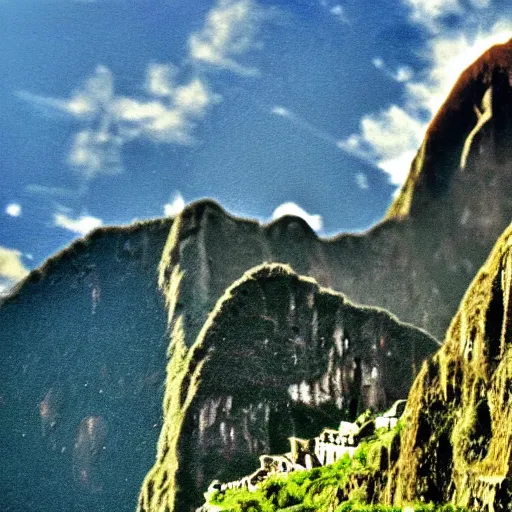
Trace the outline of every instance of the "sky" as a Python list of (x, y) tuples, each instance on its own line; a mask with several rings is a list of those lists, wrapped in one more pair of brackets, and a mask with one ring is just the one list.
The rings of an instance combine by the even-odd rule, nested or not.
[(97, 227), (177, 214), (189, 202), (209, 196), (230, 212), (268, 222), (287, 213), (302, 216), (320, 236), (367, 229), (382, 217), (403, 181), (428, 125), (462, 70), (491, 45), (512, 38), (512, 7), (502, 0), (215, 0), (0, 0), (0, 65), (3, 70), (0, 85), (0, 294), (55, 252)]

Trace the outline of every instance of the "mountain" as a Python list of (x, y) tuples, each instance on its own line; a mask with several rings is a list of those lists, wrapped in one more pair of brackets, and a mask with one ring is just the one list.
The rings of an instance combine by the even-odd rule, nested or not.
[[(500, 238), (487, 260), (470, 285), (448, 330), (444, 343), (435, 355), (425, 360), (408, 396), (405, 411), (395, 428), (371, 431), (357, 447), (352, 460), (342, 460), (331, 466), (306, 472), (285, 474), (277, 481), (268, 480), (252, 495), (245, 490), (229, 495), (210, 493), (202, 510), (232, 510), (243, 503), (251, 504), (255, 510), (277, 510), (277, 503), (284, 510), (323, 511), (334, 510), (339, 504), (349, 500), (375, 505), (375, 511), (382, 504), (398, 507), (431, 504), (429, 509), (444, 510), (447, 503), (462, 510), (509, 511), (512, 500), (512, 430), (512, 346), (510, 342), (512, 331), (512, 223)], [(193, 458), (183, 458), (192, 462), (194, 469), (201, 463), (201, 457), (195, 452)], [(392, 384), (387, 373), (379, 387)], [(361, 510), (374, 510), (369, 506), (361, 505)], [(236, 478), (245, 473), (242, 468)], [(159, 510), (156, 506), (146, 510)]]
[(179, 324), (184, 350), (194, 346), (209, 315), (226, 290), (248, 270), (265, 262), (286, 263), (298, 274), (314, 277), (321, 286), (342, 292), (354, 302), (387, 309), (403, 321), (413, 323), (441, 338), (474, 274), (511, 218), (510, 113), (512, 42), (486, 51), (461, 77), (428, 130), (405, 185), (383, 221), (368, 232), (319, 239), (302, 219), (285, 217), (267, 225), (229, 215), (213, 201), (200, 201), (189, 206), (173, 220), (156, 220), (131, 227), (98, 230), (57, 255), (27, 277), (14, 292), (0, 303), (0, 340), (3, 356), (0, 360), (0, 454), (3, 465), (0, 489), (5, 511), (35, 510), (133, 510), (143, 476), (151, 467), (160, 425), (162, 396), (165, 383), (166, 353), (173, 354), (175, 341), (168, 334)]
[(27, 279), (0, 307), (0, 337), (1, 341), (0, 378), (0, 493), (3, 511), (32, 511), (131, 510), (135, 508), (138, 488), (154, 458), (161, 421), (165, 356), (168, 343), (164, 303), (157, 287), (156, 269), (171, 223), (168, 219), (121, 228), (103, 228), (76, 242), (29, 275)]
[(342, 295), (319, 287), (314, 280), (297, 276), (290, 268), (280, 265), (263, 265), (248, 272), (228, 289), (213, 309), (193, 346), (187, 352), (182, 321), (175, 324), (173, 356), (170, 360), (164, 408), (164, 424), (159, 442), (157, 462), (145, 481), (139, 505), (139, 511), (192, 511), (201, 504), (203, 491), (214, 478), (227, 482), (253, 470), (261, 453), (280, 453), (287, 450), (289, 436), (310, 437), (316, 434), (319, 424), (337, 426), (340, 420), (355, 416), (368, 408), (381, 410), (407, 395), (419, 364), (438, 346), (438, 342), (421, 330), (399, 322), (383, 310), (354, 306)]
[[(166, 296), (170, 325), (179, 326), (179, 336), (173, 340), (186, 361), (189, 346), (191, 355), (209, 323), (208, 313), (218, 307), (217, 302), (227, 288), (245, 271), (261, 261), (286, 262), (298, 273), (314, 277), (323, 286), (339, 290), (358, 303), (380, 306), (438, 335), (445, 330), (469, 282), (511, 217), (510, 156), (507, 143), (512, 130), (509, 74), (512, 62), (512, 42), (493, 47), (464, 72), (426, 133), (425, 139), (413, 163), (408, 180), (382, 223), (363, 235), (341, 235), (329, 240), (319, 239), (304, 222), (293, 218), (285, 218), (267, 226), (229, 216), (215, 202), (205, 201), (189, 206), (175, 219), (160, 265), (160, 284)], [(158, 511), (164, 502), (172, 510), (182, 502), (174, 500), (176, 482), (165, 480), (177, 472), (184, 477), (183, 492), (189, 499), (197, 484), (207, 483), (203, 475), (216, 473), (193, 466), (204, 454), (193, 452), (184, 427), (165, 433), (165, 424), (156, 465), (142, 489), (139, 512)], [(173, 393), (182, 385), (172, 380), (175, 369), (171, 361), (167, 391)], [(184, 451), (174, 448), (167, 452), (166, 436), (178, 445), (182, 442), (189, 447)], [(164, 409), (168, 422), (176, 423), (177, 413)], [(197, 430), (198, 413), (195, 422), (187, 423), (187, 429)], [(252, 342), (250, 337), (244, 348), (251, 355)], [(287, 298), (275, 305), (277, 309), (285, 307)], [(241, 454), (232, 464), (239, 465), (244, 458)], [(195, 473), (186, 474), (190, 465), (195, 467)], [(155, 492), (154, 486), (158, 483), (162, 491)]]
[(512, 224), (505, 232), (469, 288), (447, 333), (444, 345), (434, 357), (424, 364), (409, 395), (406, 412), (406, 426), (402, 438), (400, 456), (392, 478), (388, 497), (398, 503), (416, 500), (450, 502), (483, 510), (506, 510), (512, 500), (512, 484), (510, 477), (512, 466), (511, 442), (512, 398), (510, 393), (512, 381), (512, 362), (511, 331), (512, 311), (510, 306), (512, 281)]
[[(509, 72), (512, 67), (512, 42), (493, 47), (464, 72), (428, 129), (404, 186), (381, 223), (362, 235), (345, 234), (329, 239), (319, 239), (305, 222), (291, 216), (266, 226), (230, 216), (213, 201), (203, 201), (189, 206), (177, 219), (165, 248), (160, 271), (160, 281), (167, 294), (180, 295), (182, 303), (194, 302), (193, 310), (188, 309), (185, 320), (188, 347), (193, 343), (209, 312), (226, 288), (247, 270), (265, 261), (289, 263), (299, 274), (313, 276), (321, 285), (341, 291), (356, 302), (386, 308), (403, 320), (426, 329), (439, 338), (443, 336), (466, 288), (512, 216), (512, 157), (508, 142), (512, 126), (512, 89), (509, 83)], [(171, 321), (180, 315), (170, 308)]]

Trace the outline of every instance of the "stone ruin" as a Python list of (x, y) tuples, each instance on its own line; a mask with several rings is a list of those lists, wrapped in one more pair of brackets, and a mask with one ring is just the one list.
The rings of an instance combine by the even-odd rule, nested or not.
[(290, 451), (282, 455), (263, 455), (259, 457), (260, 467), (253, 473), (238, 480), (225, 483), (213, 479), (205, 495), (207, 502), (215, 492), (224, 492), (230, 489), (246, 489), (252, 492), (256, 490), (257, 486), (274, 474), (285, 474), (295, 471), (307, 470), (332, 464), (340, 460), (347, 454), (352, 458), (361, 441), (370, 436), (378, 429), (393, 430), (405, 410), (406, 400), (397, 400), (389, 410), (373, 419), (368, 412), (362, 414), (354, 423), (341, 421), (338, 429), (324, 428), (315, 439), (302, 439), (295, 437), (289, 437)]

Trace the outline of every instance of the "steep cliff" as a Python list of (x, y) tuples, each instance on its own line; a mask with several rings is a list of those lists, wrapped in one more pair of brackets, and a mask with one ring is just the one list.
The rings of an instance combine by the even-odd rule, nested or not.
[(445, 502), (450, 501), (482, 511), (508, 510), (512, 501), (512, 489), (510, 477), (512, 466), (512, 394), (511, 301), (512, 271), (512, 224), (499, 240), (487, 261), (475, 278), (449, 328), (444, 345), (434, 357), (423, 365), (408, 398), (406, 413), (406, 427), (403, 434), (399, 461), (389, 480), (387, 498), (399, 503), (414, 500)]
[(201, 503), (202, 493), (213, 478), (228, 481), (253, 470), (261, 453), (279, 453), (287, 451), (289, 436), (314, 436), (322, 425), (332, 425), (367, 408), (382, 409), (407, 394), (418, 366), (439, 344), (423, 331), (399, 322), (385, 311), (355, 306), (339, 294), (319, 287), (314, 280), (299, 277), (288, 267), (280, 265), (263, 265), (250, 271), (232, 285), (216, 305), (190, 350), (185, 347), (181, 317), (175, 325), (175, 343), (169, 369), (164, 409), (165, 421), (160, 440), (156, 465), (146, 479), (140, 499), (139, 511), (185, 511), (194, 509)]
[[(409, 394), (405, 412), (399, 429), (369, 440), (365, 457), (360, 457), (355, 464), (341, 463), (325, 470), (334, 474), (333, 478), (311, 483), (307, 476), (291, 476), (280, 485), (294, 490), (293, 480), (309, 482), (314, 495), (326, 497), (320, 510), (331, 510), (354, 493), (365, 502), (393, 504), (397, 507), (418, 503), (451, 504), (480, 512), (495, 512), (509, 510), (512, 502), (512, 343), (512, 223), (500, 238), (489, 257), (472, 282), (447, 332), (444, 343), (437, 353), (423, 364)], [(256, 506), (283, 498), (279, 485), (270, 483), (254, 498), (255, 510), (267, 510)], [(298, 493), (292, 494), (288, 501), (304, 505), (303, 510), (318, 510), (304, 491), (297, 500)], [(241, 494), (233, 497), (233, 502), (250, 498)], [(228, 510), (223, 506), (210, 509)], [(388, 446), (382, 439), (387, 436)]]
[[(187, 353), (187, 347), (196, 347), (209, 324), (208, 315), (228, 286), (247, 270), (263, 261), (289, 263), (297, 273), (314, 277), (321, 285), (341, 291), (359, 303), (383, 307), (404, 319), (425, 328), (436, 335), (443, 335), (467, 286), (512, 214), (510, 153), (507, 142), (512, 131), (509, 73), (512, 67), (512, 42), (491, 48), (463, 74), (428, 130), (423, 143), (412, 165), (410, 176), (384, 221), (366, 233), (359, 235), (343, 235), (327, 240), (319, 239), (303, 221), (289, 216), (265, 227), (248, 220), (232, 218), (213, 201), (203, 201), (189, 206), (176, 218), (167, 241), (160, 267), (160, 285), (164, 292), (169, 313), (169, 322), (179, 334), (170, 342), (176, 353)], [(157, 475), (150, 473), (142, 492), (140, 510), (160, 510), (159, 501), (174, 506), (174, 481), (168, 484), (169, 472), (182, 474), (183, 493), (201, 486), (210, 470), (187, 469), (200, 455), (194, 454), (193, 441), (186, 450), (174, 448), (169, 451), (164, 427), (156, 469)], [(169, 438), (176, 447), (187, 437), (184, 430), (195, 429), (193, 421), (182, 430), (173, 431)], [(168, 387), (170, 393), (182, 385), (172, 379), (177, 367), (170, 365)], [(241, 453), (232, 460), (239, 466), (243, 459)], [(185, 364), (176, 359), (175, 365)], [(247, 349), (252, 354), (250, 342)]]
[(60, 510), (134, 511), (139, 485), (154, 459), (160, 426), (167, 339), (164, 302), (157, 288), (157, 265), (172, 221), (168, 219), (121, 228), (101, 229), (78, 241), (34, 271), (0, 307), (0, 462), (0, 508), (7, 512)]

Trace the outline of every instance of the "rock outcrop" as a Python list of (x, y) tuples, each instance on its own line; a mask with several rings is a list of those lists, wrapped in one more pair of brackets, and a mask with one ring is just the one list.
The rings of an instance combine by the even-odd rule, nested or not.
[(425, 332), (400, 322), (385, 311), (352, 305), (342, 295), (319, 287), (314, 280), (299, 277), (288, 268), (281, 265), (264, 265), (251, 270), (230, 287), (216, 305), (202, 329), (195, 344), (187, 352), (181, 320), (175, 324), (173, 355), (170, 362), (164, 410), (165, 421), (160, 440), (156, 465), (146, 478), (139, 505), (139, 511), (189, 511), (200, 505), (203, 491), (213, 479), (228, 481), (254, 469), (261, 453), (280, 453), (287, 450), (289, 436), (310, 437), (318, 432), (319, 427), (356, 414), (369, 407), (380, 411), (407, 394), (418, 366), (439, 344)]
[[(320, 284), (341, 291), (358, 303), (382, 307), (437, 335), (442, 335), (448, 325), (467, 286), (512, 214), (511, 157), (507, 142), (512, 132), (512, 87), (508, 78), (512, 68), (512, 42), (492, 48), (464, 72), (428, 130), (405, 185), (382, 223), (362, 235), (343, 235), (327, 240), (319, 239), (302, 220), (287, 217), (267, 226), (229, 216), (215, 202), (205, 201), (189, 206), (175, 219), (160, 265), (160, 285), (164, 291), (169, 312), (169, 322), (180, 335), (170, 346), (182, 344), (181, 352), (198, 343), (208, 324), (208, 315), (228, 286), (247, 270), (262, 261), (289, 263), (297, 273), (314, 277)], [(169, 504), (172, 510), (175, 491), (175, 482), (166, 484), (169, 473), (164, 471), (165, 478), (158, 493), (153, 486), (158, 482), (150, 473), (142, 493), (140, 510), (160, 510), (158, 500)], [(166, 456), (171, 473), (187, 471), (193, 452), (177, 451), (173, 448)], [(184, 477), (183, 493), (204, 483), (201, 468), (196, 475)], [(177, 447), (187, 436), (183, 429), (171, 435)], [(171, 365), (168, 387), (181, 386), (171, 377), (176, 368)], [(168, 435), (164, 432), (161, 439), (159, 461), (166, 445), (162, 440)], [(235, 458), (235, 464), (240, 464), (242, 458)], [(194, 422), (186, 427), (193, 430)]]
[(494, 512), (508, 510), (512, 501), (512, 482), (510, 477), (512, 469), (512, 310), (511, 306), (512, 268), (512, 224), (505, 232), (469, 288), (448, 331), (444, 345), (435, 356), (424, 364), (413, 386), (408, 399), (399, 460), (388, 479), (387, 500), (397, 503), (417, 501), (452, 502), (459, 505), (472, 507), (476, 510)]
[(426, 329), (435, 336), (442, 338), (467, 287), (512, 216), (512, 154), (509, 141), (512, 136), (512, 87), (508, 79), (512, 70), (512, 42), (492, 47), (464, 72), (428, 129), (423, 143), (412, 165), (408, 179), (384, 220), (366, 233), (342, 235), (329, 239), (319, 239), (305, 222), (289, 216), (266, 226), (247, 220), (232, 217), (212, 201), (203, 201), (189, 206), (178, 216), (168, 240), (161, 263), (160, 282), (168, 298), (171, 322), (183, 314), (187, 345), (191, 346), (211, 310), (225, 289), (249, 269), (265, 261), (290, 264), (299, 274), (314, 277), (321, 285), (341, 291), (356, 302), (385, 308), (403, 320)]

